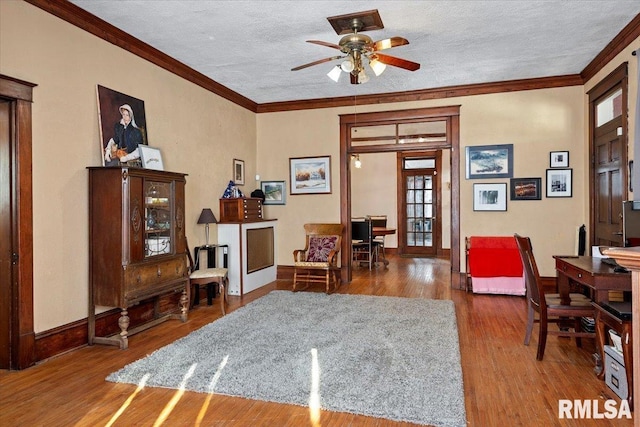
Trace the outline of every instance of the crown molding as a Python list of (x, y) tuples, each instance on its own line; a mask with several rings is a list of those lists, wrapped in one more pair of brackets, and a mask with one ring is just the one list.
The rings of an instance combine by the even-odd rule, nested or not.
[(506, 81), (500, 82), (464, 85), (393, 93), (341, 97), (267, 103), (259, 104), (256, 113), (262, 113), (340, 107), (358, 105), (407, 102), (487, 94), (519, 91), (570, 86), (582, 85), (583, 81), (579, 74), (570, 75)]
[(456, 86), (391, 93), (316, 99), (287, 101), (259, 104), (239, 94), (101, 19), (65, 0), (24, 0), (27, 2), (106, 41), (124, 49), (203, 88), (255, 113), (264, 113), (360, 105), (417, 101), (496, 93), (582, 85), (591, 78), (628, 45), (640, 36), (640, 13), (578, 74)]

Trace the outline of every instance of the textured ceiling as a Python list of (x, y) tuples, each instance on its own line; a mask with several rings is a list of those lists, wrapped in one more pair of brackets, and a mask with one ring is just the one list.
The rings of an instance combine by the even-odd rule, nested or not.
[[(298, 1), (120, 0), (71, 0), (71, 2), (187, 65), (232, 90), (258, 103), (324, 98), (406, 91), (488, 82), (577, 74), (640, 12), (640, 0), (450, 1)], [(334, 49), (304, 42), (313, 39), (337, 44), (339, 39), (326, 17), (364, 11), (378, 9), (385, 29), (365, 33), (375, 40), (402, 35), (411, 44), (390, 49), (383, 53), (421, 63), (421, 68), (414, 72), (388, 66), (382, 75), (360, 85), (351, 85), (346, 75), (336, 84), (325, 75), (338, 61), (330, 62), (293, 72), (293, 67), (338, 54)]]

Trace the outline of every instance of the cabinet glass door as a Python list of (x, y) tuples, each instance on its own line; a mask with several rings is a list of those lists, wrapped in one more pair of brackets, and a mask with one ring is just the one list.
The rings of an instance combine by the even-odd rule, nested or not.
[(171, 253), (171, 232), (172, 228), (171, 203), (171, 183), (151, 181), (145, 181), (144, 187), (145, 201), (145, 257), (149, 257)]

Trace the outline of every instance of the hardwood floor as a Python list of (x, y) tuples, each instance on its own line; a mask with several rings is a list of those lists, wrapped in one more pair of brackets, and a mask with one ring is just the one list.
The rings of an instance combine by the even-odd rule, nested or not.
[[(603, 414), (605, 398), (618, 399), (592, 372), (593, 342), (585, 340), (583, 348), (576, 348), (575, 341), (549, 336), (544, 361), (536, 362), (537, 331), (528, 347), (523, 345), (525, 322), (525, 302), (523, 297), (476, 295), (449, 289), (449, 261), (437, 259), (410, 259), (391, 256), (388, 269), (355, 269), (354, 281), (339, 288), (340, 293), (394, 296), (414, 298), (451, 299), (455, 301), (461, 347), (467, 417), (469, 426), (631, 426), (633, 422), (627, 419), (558, 419), (558, 399), (596, 399)], [(191, 311), (188, 323), (170, 321), (129, 338), (129, 350), (97, 345), (78, 349), (23, 371), (0, 371), (0, 426), (150, 426), (163, 424), (169, 426), (407, 426), (414, 425), (349, 414), (321, 411), (318, 420), (312, 420), (308, 408), (291, 405), (268, 403), (232, 397), (154, 388), (137, 390), (136, 386), (110, 383), (104, 380), (108, 374), (220, 317), (220, 307), (202, 305)], [(230, 297), (228, 313), (274, 289), (290, 289), (291, 281), (278, 281), (242, 297)], [(321, 293), (322, 285), (310, 289)]]

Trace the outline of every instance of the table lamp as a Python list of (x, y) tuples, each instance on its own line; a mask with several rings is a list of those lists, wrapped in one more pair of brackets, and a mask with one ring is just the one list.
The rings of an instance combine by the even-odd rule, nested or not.
[(217, 223), (217, 219), (211, 210), (212, 209), (204, 208), (201, 213), (197, 223), (200, 224), (205, 224), (206, 242), (206, 246), (209, 247), (209, 223)]

